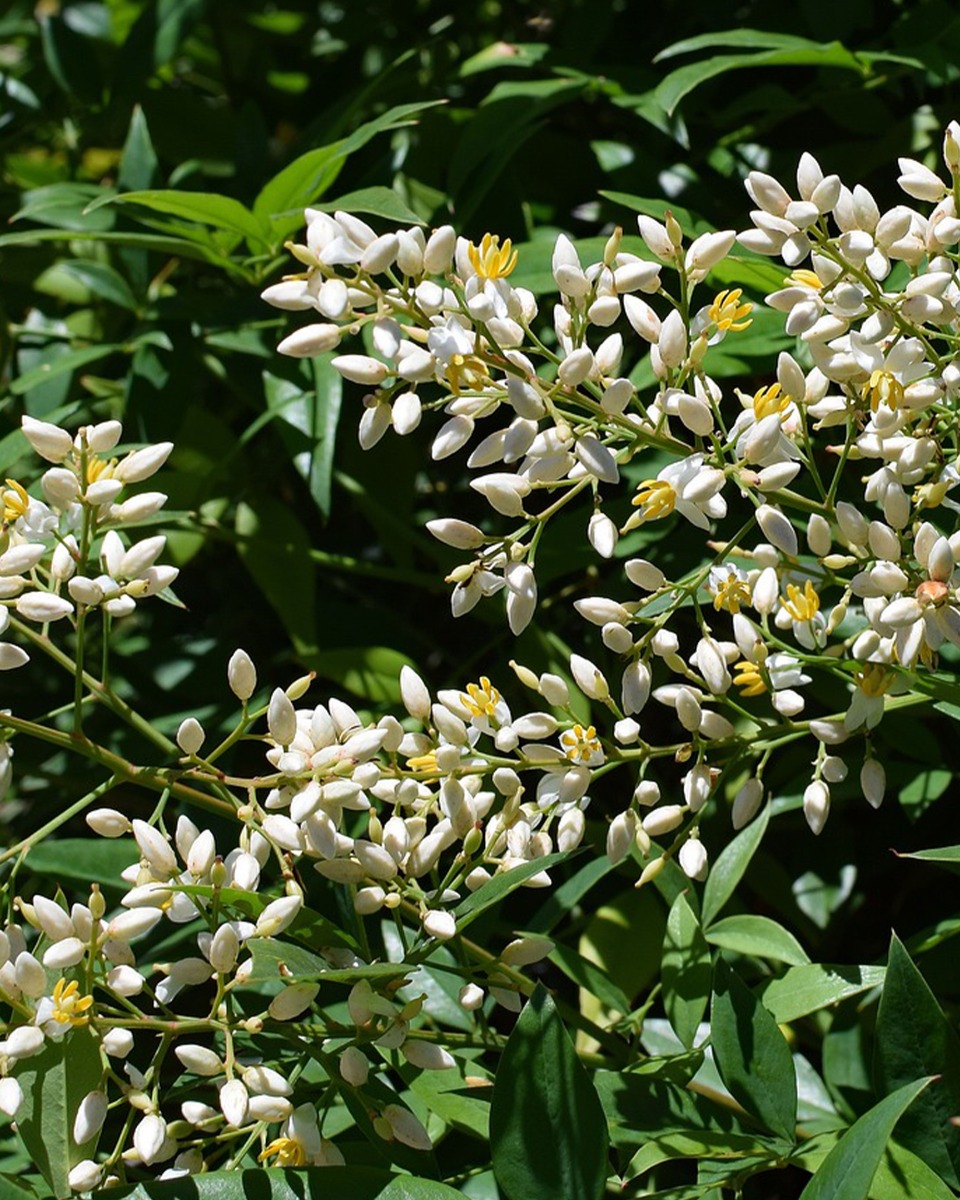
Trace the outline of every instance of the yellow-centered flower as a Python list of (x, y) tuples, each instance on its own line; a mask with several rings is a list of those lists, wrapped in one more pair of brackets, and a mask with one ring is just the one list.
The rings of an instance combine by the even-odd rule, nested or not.
[(423, 755), (415, 756), (407, 760), (406, 766), (410, 770), (415, 772), (432, 773), (437, 773), (438, 769), (435, 751)]
[(781, 597), (780, 603), (782, 608), (786, 610), (795, 621), (804, 622), (812, 620), (820, 610), (820, 598), (811, 581), (807, 580), (802, 591), (796, 584), (787, 584), (787, 597)]
[(768, 690), (758, 665), (747, 660), (743, 660), (735, 665), (734, 669), (736, 673), (733, 682), (740, 689), (742, 697), (752, 697), (763, 694)]
[(577, 724), (561, 735), (560, 741), (566, 757), (573, 762), (587, 762), (602, 754), (602, 748), (593, 725), (586, 727)]
[(258, 1156), (258, 1161), (263, 1162), (270, 1158), (276, 1158), (276, 1162), (270, 1165), (283, 1168), (292, 1167), (301, 1167), (307, 1164), (307, 1156), (305, 1148), (297, 1138), (281, 1137), (271, 1142)]
[(863, 385), (861, 392), (862, 397), (870, 401), (871, 409), (875, 414), (881, 403), (885, 403), (892, 411), (903, 405), (904, 389), (902, 384), (891, 372), (878, 369), (873, 371), (867, 383)]
[(7, 491), (3, 492), (2, 498), (4, 509), (4, 523), (11, 523), (26, 514), (30, 503), (30, 498), (27, 492), (16, 480), (6, 479)]
[(461, 693), (461, 702), (474, 718), (493, 717), (497, 706), (500, 702), (501, 696), (499, 692), (491, 683), (488, 677), (482, 675), (479, 684), (470, 683), (466, 687), (466, 693)]
[(668, 516), (673, 512), (677, 499), (677, 493), (673, 486), (665, 480), (649, 479), (641, 482), (632, 501), (632, 505), (643, 508), (642, 516), (644, 520), (655, 520)]
[(489, 373), (486, 365), (479, 357), (472, 355), (453, 354), (443, 372), (455, 396), (459, 396), (463, 391), (479, 390), (484, 387), (489, 378)]
[(757, 421), (776, 413), (783, 413), (792, 402), (792, 398), (789, 394), (783, 393), (779, 383), (775, 383), (767, 387), (761, 388), (753, 395), (753, 412)]
[(499, 236), (487, 233), (482, 237), (479, 247), (469, 242), (467, 249), (467, 257), (479, 277), (492, 280), (509, 276), (517, 265), (518, 251), (513, 249), (511, 239), (506, 239), (501, 247)]
[(93, 995), (81, 995), (77, 981), (71, 981), (61, 978), (55, 984), (52, 995), (53, 1007), (52, 1018), (59, 1023), (75, 1026), (86, 1024), (89, 1019), (87, 1014), (93, 1003)]
[(88, 485), (101, 479), (113, 479), (118, 460), (116, 459), (106, 460), (92, 455), (88, 460), (86, 473)]
[(717, 584), (713, 602), (716, 611), (724, 610), (734, 614), (740, 613), (741, 606), (750, 604), (752, 593), (748, 582), (731, 571), (726, 578)]
[(746, 319), (754, 306), (749, 302), (741, 303), (742, 289), (738, 288), (719, 292), (708, 310), (708, 315), (720, 332), (740, 332), (752, 325), (752, 319)]
[(867, 663), (854, 674), (854, 678), (861, 691), (868, 697), (875, 698), (885, 695), (893, 684), (896, 675), (881, 663)]

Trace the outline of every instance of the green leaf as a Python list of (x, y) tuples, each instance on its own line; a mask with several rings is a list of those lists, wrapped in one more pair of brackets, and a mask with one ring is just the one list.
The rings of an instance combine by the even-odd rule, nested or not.
[(100, 202), (89, 205), (86, 211), (90, 212), (104, 204), (135, 205), (209, 226), (242, 236), (252, 244), (263, 246), (267, 244), (267, 230), (247, 208), (234, 198), (213, 193), (149, 189), (104, 197)]
[(916, 851), (912, 852), (896, 852), (898, 857), (922, 860), (926, 861), (952, 863), (960, 863), (960, 845)]
[(684, 894), (679, 894), (671, 907), (666, 926), (661, 965), (661, 974), (664, 997), (664, 1006), (671, 1025), (684, 1046), (692, 1048), (697, 1031), (706, 1009), (710, 995), (712, 968), (709, 949), (699, 922)]
[(483, 912), (498, 903), (532, 877), (542, 871), (547, 870), (570, 857), (570, 852), (557, 852), (532, 860), (498, 873), (489, 881), (465, 899), (453, 910), (459, 931), (465, 929)]
[(626, 1016), (631, 1010), (630, 1002), (622, 990), (603, 969), (578, 953), (572, 948), (558, 943), (547, 957), (581, 988), (588, 992), (603, 1004), (606, 1008)]
[(806, 964), (790, 968), (781, 978), (766, 983), (761, 994), (762, 1002), (778, 1024), (786, 1024), (847, 998), (882, 984), (886, 968), (875, 966)]
[(136, 105), (133, 109), (125, 143), (123, 148), (117, 180), (118, 187), (125, 191), (133, 191), (150, 188), (156, 181), (159, 164), (150, 135), (146, 119), (140, 106)]
[(885, 1148), (901, 1115), (930, 1082), (929, 1077), (906, 1085), (881, 1101), (856, 1121), (827, 1156), (803, 1191), (800, 1200), (867, 1200), (873, 1178), (881, 1161)]
[(92, 878), (98, 880), (101, 887), (126, 890), (128, 886), (120, 877), (122, 871), (138, 860), (137, 848), (127, 839), (110, 840), (101, 838), (63, 838), (57, 836), (47, 838), (29, 849), (26, 864), (32, 871), (58, 881), (62, 880), (89, 885)]
[[(889, 1142), (871, 1184), (869, 1194), (870, 1200), (941, 1200), (955, 1200), (955, 1194), (926, 1163), (895, 1142)], [(822, 1163), (846, 1131), (842, 1129), (819, 1134), (804, 1144), (801, 1151), (790, 1160), (813, 1174)]]
[[(136, 311), (138, 303), (126, 280), (115, 269), (104, 263), (79, 258), (60, 262), (53, 269), (58, 276), (68, 281), (75, 281), (90, 293), (128, 310)], [(49, 286), (41, 289), (38, 282), (38, 290), (50, 291)], [(50, 274), (46, 272), (44, 277)]]
[(114, 1189), (115, 1200), (337, 1200), (348, 1197), (352, 1200), (462, 1200), (461, 1193), (440, 1182), (406, 1175), (397, 1176), (385, 1171), (367, 1167), (345, 1166), (290, 1170), (257, 1168), (238, 1171), (216, 1171), (164, 1182), (144, 1182), (131, 1189)]
[(711, 1043), (717, 1068), (727, 1088), (749, 1113), (759, 1119), (768, 1129), (790, 1141), (795, 1141), (797, 1113), (797, 1079), (791, 1051), (776, 1022), (750, 989), (740, 979), (720, 957), (715, 968), (713, 997), (711, 1009)]
[(793, 966), (803, 965), (810, 961), (797, 938), (777, 922), (764, 916), (742, 915), (729, 917), (714, 923), (706, 933), (706, 940), (712, 945), (739, 953), (786, 963)]
[(672, 115), (681, 100), (697, 87), (711, 79), (734, 70), (765, 66), (795, 66), (800, 65), (849, 69), (864, 75), (865, 67), (856, 56), (835, 41), (822, 44), (812, 43), (792, 49), (773, 49), (752, 54), (722, 55), (689, 64), (674, 71), (658, 84), (654, 95), (668, 115)]
[(121, 346), (109, 344), (82, 347), (53, 357), (48, 361), (39, 363), (11, 381), (8, 388), (13, 395), (21, 395), (64, 374), (70, 373), (88, 364), (105, 358), (122, 350)]
[(39, 16), (42, 49), (51, 76), (64, 93), (88, 105), (94, 105), (98, 102), (103, 84), (100, 73), (98, 59), (86, 39), (75, 31), (62, 16)]
[(343, 379), (331, 366), (333, 353), (316, 358), (313, 363), (315, 409), (314, 428), (311, 432), (319, 439), (319, 445), (308, 456), (308, 466), (295, 459), (295, 464), (307, 480), (311, 492), (322, 514), (329, 519), (331, 508), (331, 487), (337, 429), (340, 417), (343, 389)]
[(327, 679), (363, 698), (378, 703), (397, 704), (400, 700), (399, 676), (403, 665), (414, 665), (409, 657), (388, 646), (362, 645), (303, 653), (304, 664)]
[(656, 63), (666, 59), (701, 49), (715, 50), (724, 47), (763, 49), (798, 49), (817, 48), (817, 44), (805, 38), (792, 35), (748, 29), (733, 29), (698, 35), (673, 43), (657, 54), (652, 61)]
[(585, 897), (595, 884), (616, 868), (605, 855), (591, 860), (572, 876), (558, 887), (551, 889), (550, 894), (527, 924), (528, 929), (532, 932), (547, 934)]
[(662, 1135), (683, 1132), (696, 1136), (705, 1130), (720, 1131), (732, 1139), (749, 1138), (750, 1144), (756, 1145), (757, 1135), (747, 1131), (729, 1106), (714, 1103), (705, 1096), (672, 1082), (645, 1074), (598, 1070), (593, 1077), (610, 1128), (611, 1138), (617, 1147), (641, 1144)]
[(903, 1118), (897, 1139), (936, 1171), (951, 1187), (960, 1187), (960, 1131), (950, 1123), (950, 1117), (960, 1112), (960, 1041), (944, 1015), (933, 993), (894, 933), (891, 940), (887, 970), (877, 1016), (875, 1048), (875, 1071), (880, 1090), (888, 1093), (923, 1076), (938, 1074), (939, 1080), (919, 1098)]
[(380, 186), (373, 186), (342, 195), (334, 201), (314, 205), (318, 210), (327, 211), (341, 210), (352, 213), (361, 213), (379, 216), (393, 223), (414, 224), (425, 224), (414, 211), (407, 206), (391, 188)]
[(14, 1075), (23, 1090), (23, 1102), (16, 1115), (19, 1133), (33, 1160), (58, 1200), (64, 1200), (72, 1194), (67, 1178), (70, 1169), (82, 1160), (94, 1156), (98, 1135), (79, 1146), (73, 1141), (73, 1125), (79, 1105), (85, 1095), (99, 1087), (103, 1071), (98, 1040), (88, 1027), (73, 1028), (61, 1041), (47, 1040), (40, 1052), (18, 1064)]
[(292, 579), (290, 571), (290, 562), (307, 562), (312, 542), (300, 521), (287, 505), (266, 495), (250, 495), (256, 506), (243, 502), (238, 505), (236, 519), (239, 556), (255, 581), (280, 618), (284, 628), (301, 654), (314, 649), (316, 644), (314, 571), (301, 571)]
[(348, 136), (328, 145), (306, 152), (284, 168), (263, 187), (254, 201), (253, 212), (258, 219), (270, 222), (274, 237), (281, 239), (303, 224), (303, 208), (314, 203), (335, 180), (347, 158), (377, 135), (412, 123), (411, 117), (443, 101), (424, 101), (393, 107), (371, 122), (365, 123)]
[(702, 922), (705, 929), (709, 928), (735, 890), (760, 844), (768, 826), (771, 808), (767, 804), (754, 820), (736, 835), (718, 857), (711, 870), (704, 888), (702, 906)]
[(490, 1117), (492, 1159), (496, 1177), (508, 1200), (557, 1200), (560, 1196), (588, 1200), (602, 1196), (608, 1172), (606, 1121), (595, 1088), (579, 1060), (550, 995), (539, 985), (518, 1019), (503, 1052), (495, 1082)]
[(405, 977), (408, 969), (403, 963), (375, 963), (349, 968), (333, 968), (323, 959), (300, 946), (270, 938), (254, 938), (247, 943), (254, 964), (248, 981), (253, 984), (283, 980), (290, 983), (320, 981), (351, 985), (363, 979), (374, 980), (391, 980)]
[(123, 46), (123, 70), (120, 80), (142, 80), (170, 61), (192, 25), (203, 15), (206, 0), (153, 0), (143, 8)]
[(911, 810), (913, 816), (917, 817), (932, 803), (942, 795), (953, 782), (954, 776), (952, 771), (940, 768), (931, 768), (916, 775), (900, 790), (898, 798), (901, 805)]

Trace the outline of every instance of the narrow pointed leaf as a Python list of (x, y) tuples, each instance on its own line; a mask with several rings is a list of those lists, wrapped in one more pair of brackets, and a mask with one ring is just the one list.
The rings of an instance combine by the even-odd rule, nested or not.
[(661, 971), (665, 1008), (672, 1027), (685, 1046), (691, 1049), (700, 1022), (703, 1018), (710, 996), (712, 968), (709, 948), (699, 923), (685, 896), (681, 893), (674, 902), (668, 917), (664, 941)]
[(769, 822), (770, 808), (768, 804), (752, 822), (737, 834), (718, 857), (711, 870), (704, 888), (702, 912), (703, 929), (708, 929), (727, 902), (745, 873), (765, 834)]
[(493, 1164), (497, 1180), (507, 1200), (556, 1200), (560, 1197), (595, 1200), (603, 1194), (608, 1171), (607, 1154), (608, 1138), (606, 1121), (595, 1087), (580, 1061), (549, 993), (539, 986), (518, 1020), (506, 1046), (496, 1078), (490, 1114)]

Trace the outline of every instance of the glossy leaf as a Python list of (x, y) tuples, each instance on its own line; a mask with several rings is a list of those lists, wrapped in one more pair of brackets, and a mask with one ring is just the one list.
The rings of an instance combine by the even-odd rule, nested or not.
[(260, 221), (238, 201), (230, 197), (212, 193), (149, 189), (120, 194), (106, 199), (102, 203), (140, 206), (150, 210), (206, 225), (245, 237), (253, 244), (265, 244), (267, 233)]
[(885, 973), (884, 967), (848, 965), (807, 964), (790, 968), (782, 977), (766, 983), (761, 994), (763, 1004), (779, 1024), (787, 1024), (809, 1014), (882, 984)]
[(405, 977), (406, 969), (403, 964), (387, 963), (374, 963), (348, 968), (333, 968), (324, 959), (300, 946), (270, 938), (254, 938), (248, 943), (253, 961), (253, 968), (249, 977), (251, 983), (273, 982), (282, 979), (291, 983), (306, 981), (323, 981), (351, 985), (362, 979), (378, 979), (391, 980)]
[(929, 1077), (906, 1085), (881, 1101), (856, 1121), (828, 1155), (802, 1193), (801, 1200), (866, 1200), (886, 1146), (900, 1117), (930, 1082)]
[(501, 901), (533, 876), (542, 871), (547, 870), (570, 857), (569, 852), (557, 852), (521, 864), (499, 873), (460, 903), (454, 911), (456, 917), (458, 929), (462, 930), (469, 926), (480, 914)]
[(773, 960), (795, 966), (809, 963), (809, 958), (794, 935), (777, 922), (764, 916), (740, 915), (725, 918), (714, 923), (706, 933), (706, 940), (712, 945), (738, 953)]
[(792, 1142), (795, 1137), (797, 1106), (797, 1081), (791, 1051), (776, 1022), (754, 994), (720, 957), (717, 962), (714, 975), (714, 991), (711, 1009), (711, 1042), (717, 1067), (725, 1085), (748, 1112), (774, 1133)]
[(154, 1181), (140, 1184), (131, 1189), (115, 1189), (116, 1200), (337, 1200), (341, 1197), (351, 1200), (453, 1200), (461, 1194), (443, 1183), (361, 1166), (334, 1166), (308, 1169), (251, 1169), (239, 1171), (218, 1171), (162, 1182)]
[(691, 1048), (709, 1001), (712, 975), (710, 952), (699, 921), (682, 893), (674, 901), (667, 920), (661, 963), (661, 975), (666, 1013), (674, 1030), (686, 1048)]
[(502, 1055), (494, 1089), (490, 1118), (492, 1159), (497, 1180), (508, 1200), (554, 1200), (562, 1195), (588, 1200), (602, 1196), (608, 1171), (606, 1122), (595, 1088), (579, 1060), (550, 995), (541, 985), (525, 1006)]
[(64, 1200), (73, 1193), (66, 1179), (71, 1168), (84, 1158), (93, 1157), (98, 1135), (79, 1146), (73, 1141), (73, 1124), (79, 1104), (85, 1095), (99, 1087), (103, 1071), (98, 1040), (88, 1027), (78, 1027), (69, 1031), (62, 1041), (47, 1040), (41, 1051), (20, 1063), (14, 1074), (23, 1092), (23, 1101), (17, 1113), (18, 1130), (36, 1165), (58, 1200)]
[(957, 1188), (960, 1165), (960, 1132), (949, 1119), (960, 1112), (960, 1041), (942, 1011), (938, 1002), (896, 935), (892, 937), (887, 968), (877, 1018), (875, 1037), (875, 1071), (880, 1088), (888, 1093), (923, 1076), (937, 1074), (938, 1080), (920, 1096), (903, 1117), (897, 1139), (932, 1167), (950, 1185)]
[(703, 928), (708, 929), (732, 895), (747, 869), (766, 832), (770, 815), (770, 808), (768, 804), (746, 827), (739, 832), (725, 848), (712, 866), (703, 891), (702, 914)]

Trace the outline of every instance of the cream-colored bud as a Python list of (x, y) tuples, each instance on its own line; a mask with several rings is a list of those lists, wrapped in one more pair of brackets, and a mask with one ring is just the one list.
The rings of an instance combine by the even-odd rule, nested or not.
[(231, 656), (228, 662), (227, 671), (228, 684), (236, 697), (244, 702), (250, 699), (257, 687), (257, 673), (253, 661), (244, 649), (237, 649)]

